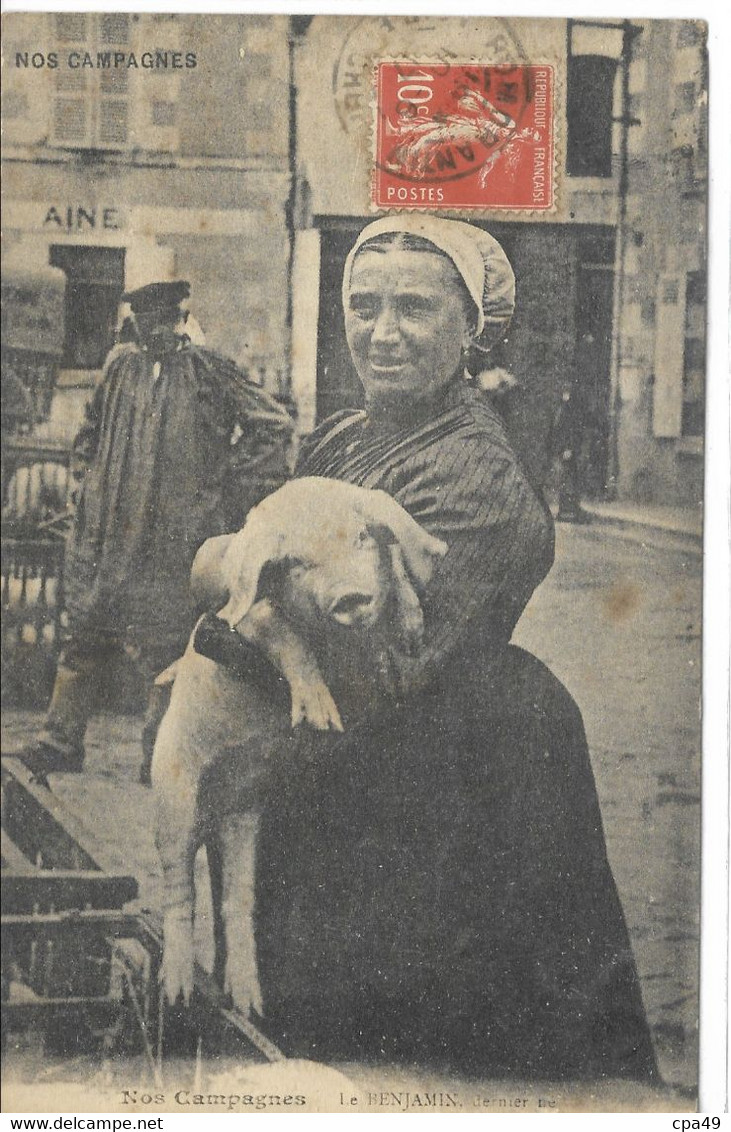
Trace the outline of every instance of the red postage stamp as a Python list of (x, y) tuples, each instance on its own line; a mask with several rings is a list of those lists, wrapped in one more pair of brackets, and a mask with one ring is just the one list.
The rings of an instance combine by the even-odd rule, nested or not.
[(382, 62), (377, 66), (376, 141), (372, 202), (377, 208), (431, 208), (548, 210), (554, 202), (553, 69), (547, 65), (486, 65), (470, 63), (452, 65), (408, 62)]

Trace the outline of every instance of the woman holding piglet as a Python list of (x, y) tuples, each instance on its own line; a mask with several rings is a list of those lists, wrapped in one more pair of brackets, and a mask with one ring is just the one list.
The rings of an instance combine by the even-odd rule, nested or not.
[(324, 641), (319, 661), (344, 723), (344, 735), (295, 730), (276, 761), (260, 827), (257, 878), (257, 940), (265, 1022), (289, 1053), (325, 1060), (396, 1062), (484, 1075), (561, 1079), (620, 1076), (653, 1081), (657, 1072), (628, 935), (609, 865), (581, 715), (569, 693), (540, 661), (508, 643), (519, 616), (553, 562), (553, 520), (517, 460), (500, 422), (464, 368), (471, 349), (488, 348), (505, 332), (514, 304), (514, 275), (499, 243), (474, 225), (428, 216), (405, 215), (380, 219), (362, 231), (345, 264), (343, 296), (347, 342), (366, 395), (366, 411), (339, 413), (322, 424), (302, 448), (296, 475), (328, 477), (387, 492), (449, 550), (421, 596), (425, 627), (423, 646), (412, 656), (391, 645), (376, 657), (337, 641)]

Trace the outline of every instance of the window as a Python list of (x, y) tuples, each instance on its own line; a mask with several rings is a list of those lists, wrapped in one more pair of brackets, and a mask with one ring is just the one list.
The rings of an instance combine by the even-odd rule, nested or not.
[(47, 137), (51, 145), (74, 150), (119, 151), (134, 149), (169, 153), (178, 151), (180, 144), (178, 104), (181, 91), (181, 65), (173, 59), (184, 54), (180, 24), (176, 17), (143, 14), (91, 13), (49, 13), (50, 40), (58, 44), (62, 65), (49, 73), (50, 105)]
[(4, 120), (9, 120), (21, 118), (28, 114), (29, 108), (29, 101), (26, 93), (19, 91), (9, 90), (3, 97), (3, 116)]
[(702, 45), (704, 41), (704, 24), (701, 22), (696, 22), (689, 20), (684, 20), (677, 30), (676, 44), (678, 48), (696, 47)]
[(690, 272), (687, 277), (684, 348), (682, 419), (682, 436), (703, 436), (705, 405), (704, 396), (706, 359), (705, 332), (706, 280), (703, 272)]
[(567, 172), (569, 176), (610, 177), (612, 173), (612, 144), (614, 88), (617, 60), (602, 55), (569, 55), (567, 75)]
[(50, 263), (64, 271), (67, 278), (65, 297), (65, 329), (63, 367), (76, 370), (99, 369), (113, 343), (119, 305), (124, 287), (124, 248), (86, 246), (53, 245), (50, 250)]
[(691, 113), (696, 109), (698, 96), (698, 89), (694, 81), (678, 83), (675, 87), (675, 102), (676, 110), (681, 113)]
[(663, 438), (702, 437), (704, 424), (705, 346), (705, 274), (701, 270), (659, 277), (656, 298), (655, 355), (653, 398), (653, 431), (655, 436)]
[[(129, 75), (126, 69), (113, 67), (114, 53), (130, 53), (131, 18), (130, 14), (57, 13), (50, 18), (54, 21), (55, 36), (70, 64), (54, 72), (54, 91), (50, 138), (51, 144), (67, 148), (124, 149), (129, 143), (130, 118), (128, 96)], [(87, 52), (92, 65), (83, 66)]]
[(152, 101), (151, 113), (153, 125), (159, 127), (168, 127), (175, 126), (177, 119), (177, 105), (173, 102), (163, 101), (156, 99)]

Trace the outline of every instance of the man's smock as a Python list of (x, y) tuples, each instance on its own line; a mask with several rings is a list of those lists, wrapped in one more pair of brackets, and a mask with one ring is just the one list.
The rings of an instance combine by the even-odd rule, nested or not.
[[(288, 413), (227, 359), (210, 350), (189, 345), (158, 358), (142, 348), (132, 345), (114, 352), (73, 447), (76, 464), (87, 468), (65, 557), (65, 602), (72, 630), (119, 637), (138, 643), (185, 637), (191, 626), (189, 578), (193, 557), (202, 542), (240, 522), (247, 509), (286, 479), (286, 449), (292, 428)], [(235, 499), (241, 510), (237, 517), (226, 513), (226, 500)]]

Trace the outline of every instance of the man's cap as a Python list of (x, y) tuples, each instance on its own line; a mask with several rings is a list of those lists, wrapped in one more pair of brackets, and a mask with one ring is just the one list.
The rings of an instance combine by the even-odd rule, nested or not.
[(134, 313), (145, 313), (154, 311), (175, 309), (190, 293), (190, 283), (182, 280), (173, 282), (159, 282), (151, 283), (128, 292), (123, 295), (123, 300), (129, 303)]

